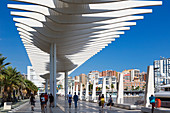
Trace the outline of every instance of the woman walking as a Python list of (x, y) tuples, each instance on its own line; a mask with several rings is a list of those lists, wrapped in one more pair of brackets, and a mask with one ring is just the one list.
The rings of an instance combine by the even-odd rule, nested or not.
[(101, 101), (102, 109), (104, 107), (105, 99), (104, 98), (104, 94), (102, 94)]
[(33, 94), (31, 94), (30, 100), (31, 106), (31, 110), (34, 111), (35, 103), (35, 98)]
[(109, 102), (108, 102), (110, 106), (110, 111), (111, 109), (111, 108), (113, 101), (111, 96), (110, 94)]

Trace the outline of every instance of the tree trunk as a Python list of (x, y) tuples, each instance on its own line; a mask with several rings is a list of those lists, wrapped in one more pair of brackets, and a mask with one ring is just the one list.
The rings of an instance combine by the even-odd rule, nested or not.
[(8, 94), (7, 90), (7, 86), (4, 86), (4, 96), (3, 94), (4, 102), (8, 101), (7, 100), (7, 96), (8, 98), (7, 94)]
[(7, 101), (11, 102), (12, 98), (11, 100), (11, 91), (8, 91), (8, 96)]

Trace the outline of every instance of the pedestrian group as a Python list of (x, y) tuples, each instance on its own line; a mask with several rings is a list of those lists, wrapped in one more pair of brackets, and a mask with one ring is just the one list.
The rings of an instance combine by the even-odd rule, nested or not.
[[(69, 93), (67, 97), (68, 102), (69, 104), (69, 108), (71, 108), (72, 98), (72, 96), (70, 92)], [(77, 96), (75, 91), (75, 95), (73, 97), (74, 105), (75, 103), (75, 108), (77, 108), (78, 96), (78, 94)]]
[[(98, 100), (99, 106), (102, 106), (103, 109), (106, 103), (105, 102), (104, 94), (103, 93), (101, 97), (100, 94)], [(114, 103), (113, 102), (111, 95), (110, 96), (110, 97), (108, 101), (107, 106), (110, 106), (110, 110), (112, 105), (113, 106)]]
[(46, 112), (47, 108), (46, 110), (48, 99), (49, 98), (50, 103), (49, 106), (50, 107), (54, 107), (54, 98), (52, 94), (51, 94), (48, 96), (47, 93), (43, 93), (40, 95), (40, 99), (41, 107), (42, 112)]
[[(48, 93), (42, 93), (40, 96), (41, 109), (43, 113), (45, 113), (47, 109), (46, 109), (48, 100), (49, 98), (50, 105), (49, 103), (49, 107), (54, 107), (54, 96), (52, 94), (48, 95), (46, 94)], [(73, 98), (70, 92), (69, 93), (67, 96), (67, 99), (69, 104), (69, 108), (71, 108), (72, 99), (73, 99), (75, 107), (76, 108), (77, 108), (78, 96), (78, 94), (77, 96), (75, 91)], [(101, 105), (103, 109), (105, 105), (105, 101), (104, 94), (100, 95), (99, 95), (98, 101), (100, 107)], [(35, 101), (36, 103), (35, 98), (33, 94), (31, 94), (30, 101), (31, 106), (31, 110), (34, 111), (35, 103)], [(110, 106), (110, 110), (112, 105), (113, 107), (113, 101), (111, 95), (110, 96), (110, 97), (108, 101), (107, 106)], [(152, 100), (150, 101), (154, 109), (154, 99), (153, 95), (148, 99)]]

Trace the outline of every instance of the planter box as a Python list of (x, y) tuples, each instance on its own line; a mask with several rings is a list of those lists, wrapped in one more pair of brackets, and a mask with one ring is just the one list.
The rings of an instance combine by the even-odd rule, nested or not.
[(12, 102), (4, 102), (4, 110), (11, 110), (12, 106)]

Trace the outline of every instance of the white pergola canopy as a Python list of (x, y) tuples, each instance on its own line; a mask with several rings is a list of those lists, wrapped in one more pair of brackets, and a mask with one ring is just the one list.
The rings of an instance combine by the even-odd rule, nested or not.
[[(140, 14), (152, 13), (152, 9), (143, 9), (138, 7), (162, 5), (162, 1), (153, 1), (131, 0), (13, 0), (21, 3), (19, 4), (8, 4), (8, 8), (15, 9), (17, 11), (11, 11), (11, 15), (18, 16), (21, 16), (12, 18), (16, 22), (15, 24), (19, 33), (21, 39), (25, 47), (30, 60), (34, 69), (38, 75), (43, 75), (47, 76), (50, 70), (49, 68), (50, 58), (50, 46), (52, 43), (56, 43), (57, 68), (57, 72), (72, 71), (78, 67), (90, 58), (99, 52), (109, 44), (113, 42), (117, 37), (118, 39), (122, 33), (123, 35), (125, 30), (130, 30), (130, 26), (136, 25), (135, 20), (139, 20), (145, 18)], [(25, 2), (30, 4), (21, 4)]]

